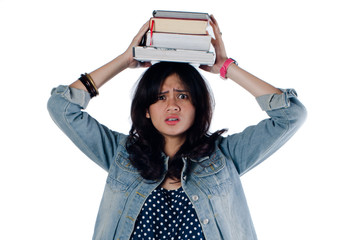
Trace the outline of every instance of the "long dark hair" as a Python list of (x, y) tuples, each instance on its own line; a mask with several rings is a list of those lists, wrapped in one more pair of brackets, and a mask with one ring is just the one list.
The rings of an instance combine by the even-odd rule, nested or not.
[(143, 75), (139, 81), (133, 97), (131, 108), (131, 115), (132, 125), (126, 145), (132, 165), (137, 168), (142, 177), (149, 180), (159, 180), (165, 172), (165, 166), (163, 154), (164, 143), (164, 138), (153, 125), (150, 119), (146, 118), (146, 113), (150, 105), (156, 102), (162, 85), (166, 78), (173, 74), (177, 74), (185, 86), (189, 89), (192, 103), (195, 108), (195, 118), (193, 124), (186, 132), (186, 141), (172, 159), (168, 163), (167, 175), (171, 178), (176, 179), (180, 179), (181, 173), (183, 166), (183, 157), (196, 158), (210, 154), (214, 149), (215, 140), (224, 132), (224, 129), (209, 135), (209, 129), (212, 117), (214, 100), (205, 81), (199, 72), (194, 67), (189, 64), (183, 63), (161, 62), (150, 67)]

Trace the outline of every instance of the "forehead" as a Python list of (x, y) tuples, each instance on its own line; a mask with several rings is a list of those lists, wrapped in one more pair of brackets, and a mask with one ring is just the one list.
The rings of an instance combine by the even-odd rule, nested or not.
[(173, 89), (186, 89), (186, 86), (179, 76), (176, 74), (172, 74), (166, 78), (162, 84), (161, 89), (161, 91)]

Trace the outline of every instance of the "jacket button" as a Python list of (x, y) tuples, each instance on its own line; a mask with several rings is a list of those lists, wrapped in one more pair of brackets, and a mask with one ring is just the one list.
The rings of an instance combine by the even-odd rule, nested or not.
[(204, 219), (203, 222), (204, 226), (205, 225), (209, 223), (209, 219)]
[(193, 195), (192, 198), (195, 202), (196, 201), (200, 198), (196, 195)]

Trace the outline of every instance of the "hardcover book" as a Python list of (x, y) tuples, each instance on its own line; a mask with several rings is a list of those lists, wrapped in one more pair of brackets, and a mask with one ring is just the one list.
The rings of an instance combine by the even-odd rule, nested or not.
[(151, 18), (150, 23), (150, 28), (155, 32), (168, 32), (172, 33), (193, 34), (201, 34), (206, 35), (207, 33), (206, 29), (208, 25), (208, 21), (204, 20), (181, 19), (171, 18)]
[(194, 12), (173, 11), (158, 10), (154, 10), (153, 13), (153, 17), (172, 18), (192, 19), (196, 19), (207, 20), (210, 18), (208, 13)]
[(211, 42), (211, 35), (192, 35), (184, 34), (168, 33), (154, 32), (152, 38), (149, 31), (146, 35), (146, 46), (150, 46), (162, 48), (176, 48), (181, 49), (194, 50), (209, 51)]
[(159, 61), (182, 62), (203, 65), (213, 65), (215, 61), (215, 55), (213, 52), (203, 51), (185, 50), (179, 49), (161, 48), (149, 47), (145, 47), (139, 46), (141, 47), (133, 47), (133, 54), (135, 60), (148, 62), (149, 61)]

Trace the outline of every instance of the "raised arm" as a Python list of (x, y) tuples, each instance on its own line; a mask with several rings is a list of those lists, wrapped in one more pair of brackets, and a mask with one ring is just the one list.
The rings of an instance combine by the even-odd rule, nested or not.
[[(281, 90), (276, 88), (232, 63), (228, 68), (225, 76), (238, 84), (253, 95), (263, 110), (271, 117), (261, 121), (257, 125), (250, 126), (240, 133), (231, 135), (222, 139), (221, 143), (221, 148), (225, 155), (233, 161), (237, 171), (241, 175), (252, 169), (263, 161), (276, 151), (290, 139), (300, 127), (303, 123), (306, 117), (306, 109), (298, 99), (296, 92), (292, 89)], [(213, 73), (220, 73), (220, 70), (228, 58), (226, 52), (218, 24), (215, 18), (211, 15), (211, 23), (215, 36), (212, 42), (216, 52), (216, 63), (212, 66), (201, 66), (202, 69)]]
[[(92, 72), (90, 74), (97, 88), (99, 88), (108, 81), (119, 73), (127, 68), (145, 67), (149, 67), (151, 63), (141, 63), (133, 59), (133, 52), (132, 48), (139, 45), (144, 34), (148, 31), (149, 27), (149, 22), (146, 22), (141, 28), (125, 52), (106, 64)], [(87, 91), (84, 85), (78, 80), (77, 80), (71, 84), (70, 87), (81, 89)]]
[[(74, 144), (92, 160), (104, 169), (108, 170), (114, 158), (118, 148), (121, 146), (126, 138), (126, 135), (112, 130), (101, 124), (86, 112), (81, 110), (86, 108), (91, 98), (87, 90), (81, 82), (77, 80), (69, 86), (59, 86), (52, 91), (47, 107), (52, 118), (62, 131), (71, 139)], [(105, 83), (126, 68), (132, 68), (140, 66), (145, 66), (148, 64), (141, 64), (133, 60), (132, 47), (139, 44), (142, 37), (149, 27), (146, 22), (134, 38), (127, 50), (122, 54), (110, 62), (90, 73), (97, 88), (101, 87)]]
[[(282, 92), (278, 89), (267, 83), (255, 76), (251, 74), (234, 64), (230, 64), (228, 68), (226, 77), (232, 80), (251, 93), (254, 97), (258, 97), (263, 95), (272, 94), (281, 94)], [(220, 70), (224, 63), (228, 58), (222, 38), (221, 32), (219, 28), (218, 24), (215, 18), (211, 15), (210, 23), (213, 29), (214, 34), (216, 39), (212, 39), (212, 45), (214, 46), (216, 54), (216, 63), (212, 66), (201, 66), (202, 69), (216, 74), (220, 73)]]

